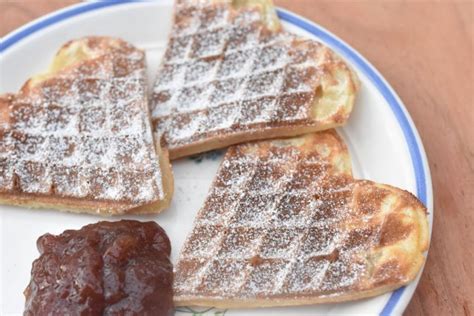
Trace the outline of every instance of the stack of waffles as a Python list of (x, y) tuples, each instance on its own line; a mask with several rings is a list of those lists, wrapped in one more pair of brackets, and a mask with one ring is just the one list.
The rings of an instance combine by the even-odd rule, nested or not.
[(359, 82), (355, 73), (331, 50), (319, 42), (283, 31), (270, 0), (181, 0), (176, 3), (171, 35), (148, 103), (144, 53), (124, 41), (101, 37), (91, 37), (71, 42), (62, 47), (56, 56), (49, 72), (29, 80), (18, 94), (3, 95), (0, 99), (0, 202), (8, 204), (55, 208), (103, 214), (156, 213), (169, 206), (173, 189), (173, 180), (169, 160), (229, 146), (205, 202), (183, 247), (175, 271), (175, 304), (244, 308), (339, 302), (373, 296), (395, 289), (413, 280), (421, 268), (428, 245), (428, 227), (425, 207), (410, 193), (390, 186), (353, 178), (348, 150), (333, 128), (346, 123), (352, 111)]
[[(389, 186), (352, 178), (350, 157), (343, 141), (332, 128), (345, 124), (352, 110), (358, 83), (357, 77), (344, 62), (328, 48), (318, 42), (293, 35), (282, 30), (270, 1), (238, 1), (177, 1), (171, 37), (154, 86), (151, 103), (153, 127), (163, 146), (167, 147), (172, 158), (241, 143), (228, 149), (203, 206), (183, 247), (176, 267), (174, 288), (176, 304), (240, 308), (296, 305), (346, 301), (377, 295), (397, 288), (413, 280), (424, 262), (423, 253), (428, 247), (428, 232), (425, 208), (414, 196), (405, 191)], [(303, 136), (277, 140), (281, 136), (288, 137), (309, 133)], [(245, 142), (269, 138), (275, 139), (250, 143)]]

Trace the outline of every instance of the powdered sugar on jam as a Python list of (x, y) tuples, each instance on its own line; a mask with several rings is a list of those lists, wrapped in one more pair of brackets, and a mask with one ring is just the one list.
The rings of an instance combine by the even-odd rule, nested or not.
[(0, 131), (0, 191), (64, 196), (68, 198), (88, 198), (96, 200), (124, 202), (131, 207), (163, 199), (163, 192), (161, 174), (158, 158), (155, 150), (148, 113), (144, 53), (120, 41), (120, 48), (113, 47), (93, 59), (80, 63), (69, 70), (61, 72), (27, 91), (8, 98), (9, 127)]
[[(231, 299), (323, 296), (356, 290), (368, 272), (363, 252), (377, 246), (380, 238), (381, 221), (372, 227), (354, 225), (353, 194), (356, 184), (349, 174), (337, 175), (332, 170), (333, 155), (323, 156), (318, 151), (291, 145), (282, 146), (276, 142), (267, 141), (236, 146), (229, 149), (221, 165), (205, 203), (195, 221), (195, 226), (183, 248), (176, 268), (175, 295), (180, 299)], [(319, 139), (319, 143), (325, 142), (325, 137), (334, 137), (329, 133)]]
[(210, 5), (208, 1), (194, 2), (180, 1), (176, 7), (175, 20), (166, 52), (155, 83), (151, 105), (155, 132), (162, 136), (170, 149), (222, 135), (238, 132), (250, 132), (283, 124), (300, 126), (314, 123), (310, 111), (324, 67), (318, 61), (321, 45), (314, 41), (298, 38), (286, 32), (270, 32), (264, 25), (259, 10), (245, 9), (234, 10), (229, 2)]

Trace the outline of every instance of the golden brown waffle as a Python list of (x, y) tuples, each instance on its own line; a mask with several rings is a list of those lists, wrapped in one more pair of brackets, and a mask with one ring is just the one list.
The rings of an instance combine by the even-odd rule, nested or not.
[(282, 31), (271, 1), (267, 0), (253, 0), (209, 1), (178, 1), (175, 10), (175, 18), (167, 49), (157, 76), (151, 103), (153, 121), (155, 130), (168, 148), (172, 159), (251, 140), (295, 135), (334, 127), (345, 123), (352, 110), (358, 81), (355, 75), (344, 62), (329, 49), (320, 43)]
[(153, 142), (146, 92), (145, 56), (142, 51), (121, 40), (102, 37), (89, 37), (67, 43), (58, 52), (48, 73), (34, 77), (23, 86), (19, 93), (0, 96), (0, 202), (7, 204), (54, 208), (82, 212), (96, 213), (105, 215), (127, 213), (156, 213), (169, 205), (173, 188), (172, 177), (167, 151), (161, 151), (159, 144)]
[(264, 141), (231, 147), (224, 158), (205, 203), (195, 221), (195, 226), (184, 245), (176, 269), (174, 289), (176, 305), (196, 305), (232, 308), (296, 305), (346, 301), (377, 295), (397, 288), (413, 280), (422, 267), (424, 260), (423, 252), (428, 248), (428, 225), (425, 207), (410, 193), (397, 188), (364, 180), (353, 180), (351, 173), (351, 164), (346, 146), (334, 130), (284, 140)]

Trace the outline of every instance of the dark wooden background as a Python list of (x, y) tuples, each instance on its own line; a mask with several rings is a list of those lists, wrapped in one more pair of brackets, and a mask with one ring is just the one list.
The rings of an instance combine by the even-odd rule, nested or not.
[[(345, 40), (375, 65), (393, 86), (405, 103), (421, 135), (429, 160), (433, 179), (435, 202), (434, 230), (429, 257), (420, 284), (405, 314), (410, 315), (471, 315), (474, 302), (474, 232), (474, 74), (473, 69), (474, 1), (458, 1), (396, 0), (392, 1), (306, 0), (275, 0), (277, 5), (286, 8), (317, 22)], [(78, 1), (70, 0), (0, 0), (0, 37), (17, 27), (42, 15)]]

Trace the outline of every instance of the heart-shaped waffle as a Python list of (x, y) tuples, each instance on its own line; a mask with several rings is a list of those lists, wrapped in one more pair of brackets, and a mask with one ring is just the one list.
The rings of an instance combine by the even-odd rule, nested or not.
[(296, 305), (347, 301), (376, 295), (393, 290), (413, 280), (422, 267), (424, 260), (423, 252), (428, 248), (428, 225), (425, 206), (409, 192), (387, 185), (378, 184), (371, 181), (353, 179), (349, 154), (344, 143), (333, 129), (285, 140), (263, 141), (239, 145), (230, 148), (227, 152), (203, 207), (199, 212), (192, 231), (182, 249), (175, 273), (175, 301), (177, 305), (198, 305), (231, 308)]
[(151, 102), (152, 116), (155, 130), (169, 151), (171, 159), (251, 140), (296, 135), (330, 128), (344, 124), (352, 111), (358, 80), (346, 64), (327, 47), (318, 42), (282, 31), (270, 0), (256, 0), (210, 1), (177, 1), (174, 20), (167, 49), (158, 72)]
[(102, 214), (141, 213), (158, 212), (169, 205), (173, 188), (173, 181), (167, 154), (153, 140), (147, 100), (146, 88), (145, 56), (142, 51), (121, 40), (102, 37), (90, 37), (66, 43), (58, 52), (48, 73), (34, 77), (25, 84), (19, 93), (0, 96), (0, 203), (42, 207)]

